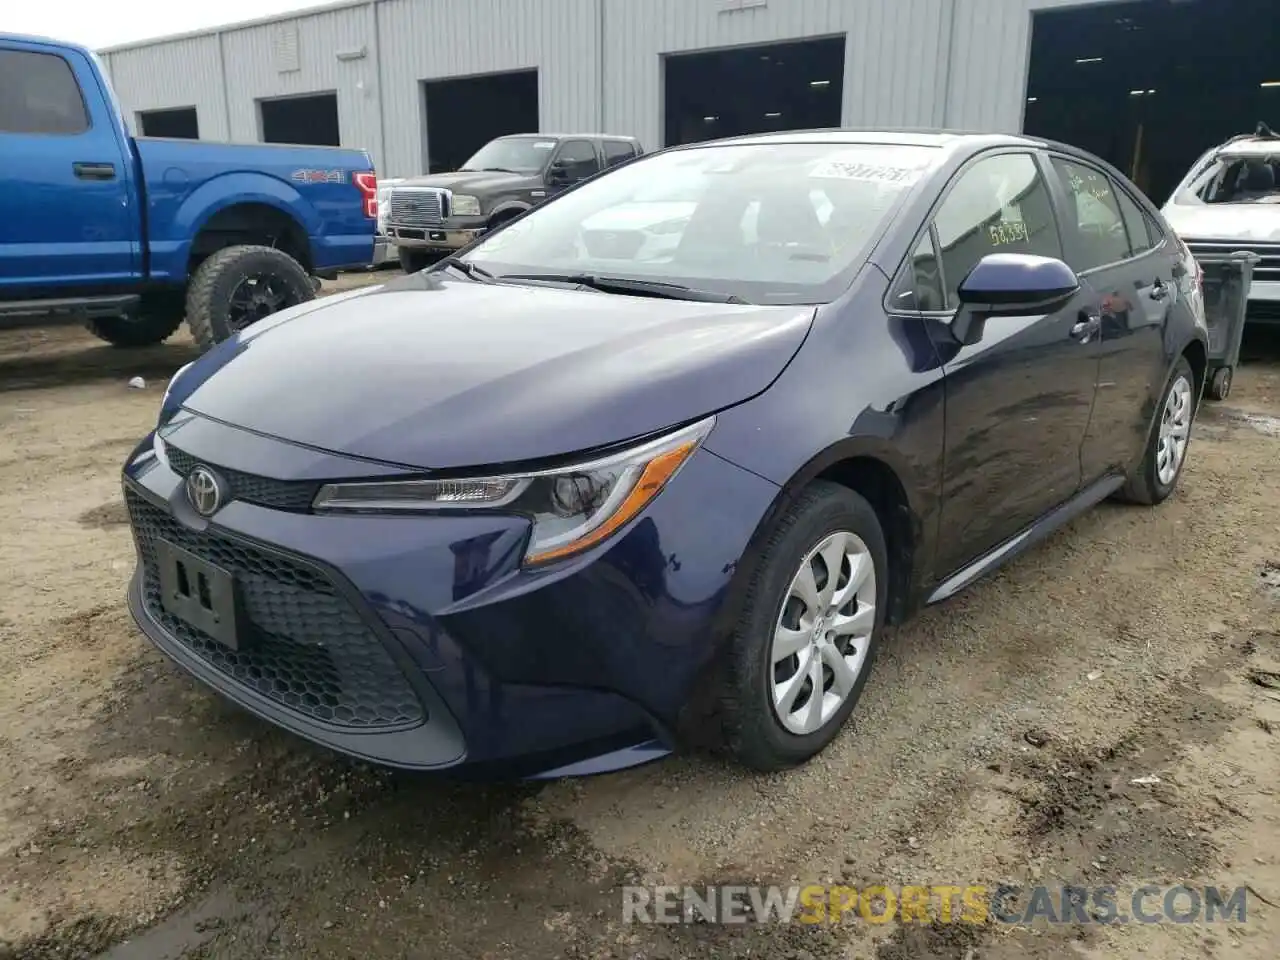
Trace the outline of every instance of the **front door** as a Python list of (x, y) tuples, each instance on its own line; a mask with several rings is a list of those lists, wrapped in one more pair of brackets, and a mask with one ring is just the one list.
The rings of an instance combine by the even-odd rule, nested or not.
[[(1057, 313), (989, 318), (981, 341), (970, 346), (957, 346), (945, 324), (934, 324), (945, 371), (946, 418), (942, 505), (935, 572), (945, 577), (1002, 543), (1075, 494), (1081, 486), (1080, 450), (1087, 430), (1097, 382), (1099, 322), (1088, 314), (1089, 293), (1083, 291)], [(993, 253), (1020, 253), (1062, 258), (1062, 245), (1042, 158), (1026, 151), (983, 154), (957, 175), (933, 223), (941, 268), (940, 289), (945, 301), (944, 317), (954, 316), (959, 285), (981, 258)]]
[(24, 289), (48, 290), (60, 287), (107, 286), (135, 279), (139, 261), (140, 217), (132, 200), (131, 177), (109, 103), (89, 60), (78, 52), (53, 51), (40, 45), (6, 41), (0, 51), (0, 295), (21, 296)]

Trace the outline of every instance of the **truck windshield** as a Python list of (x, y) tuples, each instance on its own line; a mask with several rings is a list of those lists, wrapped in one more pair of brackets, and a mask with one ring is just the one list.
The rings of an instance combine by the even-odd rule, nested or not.
[(1192, 179), (1179, 198), (1184, 203), (1227, 204), (1260, 203), (1280, 204), (1280, 153), (1271, 155), (1235, 156), (1218, 156), (1205, 169)]
[(516, 223), (483, 239), (463, 258), (495, 275), (514, 274), (522, 277), (587, 275), (675, 284), (759, 303), (820, 303), (839, 295), (865, 260), (867, 247), (878, 235), (906, 193), (940, 161), (943, 152), (933, 147), (850, 143), (751, 143), (690, 148), (652, 155), (591, 180), (532, 211)]
[(557, 145), (556, 141), (536, 138), (502, 138), (491, 141), (475, 153), (459, 170), (466, 171), (498, 171), (533, 174), (541, 171)]

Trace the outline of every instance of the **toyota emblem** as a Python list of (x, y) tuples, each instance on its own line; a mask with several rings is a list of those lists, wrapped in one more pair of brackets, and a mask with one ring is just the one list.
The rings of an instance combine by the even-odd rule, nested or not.
[(204, 466), (196, 466), (188, 475), (185, 482), (185, 489), (188, 500), (197, 513), (203, 517), (209, 517), (221, 507), (224, 495), (221, 482), (213, 472)]

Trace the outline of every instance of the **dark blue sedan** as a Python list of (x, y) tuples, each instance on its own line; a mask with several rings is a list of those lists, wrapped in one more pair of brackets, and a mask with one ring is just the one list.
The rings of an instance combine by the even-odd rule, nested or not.
[(157, 428), (127, 461), (123, 482), (139, 556), (129, 603), (140, 627), (163, 652), (210, 687), (269, 721), (347, 754), (393, 767), (542, 777), (619, 769), (685, 746), (719, 749), (760, 770), (793, 767), (821, 751), (845, 724), (866, 681), (885, 627), (950, 596), (1108, 496), (1151, 505), (1170, 497), (1183, 466), (1207, 365), (1202, 295), (1195, 261), (1139, 190), (1102, 161), (1057, 144), (1015, 137), (815, 132), (719, 141), (652, 154), (584, 182), (425, 272), (284, 311), (226, 342), (172, 378)]

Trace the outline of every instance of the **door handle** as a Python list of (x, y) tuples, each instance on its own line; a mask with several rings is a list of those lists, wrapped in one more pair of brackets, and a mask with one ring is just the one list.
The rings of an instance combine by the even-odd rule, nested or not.
[(114, 164), (110, 163), (82, 162), (73, 162), (73, 170), (76, 177), (83, 180), (104, 181), (116, 179), (116, 172)]
[(1165, 300), (1169, 293), (1169, 287), (1164, 281), (1158, 279), (1152, 287), (1149, 295), (1152, 300), (1157, 302)]

